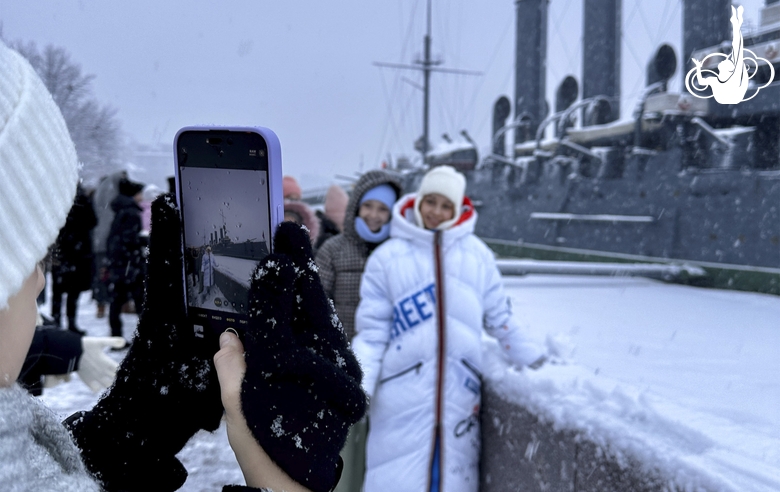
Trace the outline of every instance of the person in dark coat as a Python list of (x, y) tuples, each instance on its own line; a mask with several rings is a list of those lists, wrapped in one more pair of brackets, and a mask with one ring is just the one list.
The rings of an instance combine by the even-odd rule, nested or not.
[(93, 287), (93, 298), (97, 303), (97, 318), (103, 318), (105, 314), (105, 306), (112, 300), (108, 291), (109, 279), (108, 269), (110, 264), (107, 255), (107, 241), (115, 213), (110, 205), (119, 193), (119, 183), (127, 178), (127, 171), (118, 171), (103, 178), (100, 182), (93, 195), (92, 204), (98, 220), (98, 224), (93, 231), (94, 272)]
[(92, 283), (94, 259), (91, 232), (97, 224), (97, 219), (90, 199), (79, 184), (74, 203), (68, 215), (65, 226), (60, 230), (56, 246), (52, 256), (52, 293), (51, 314), (56, 326), (61, 326), (62, 295), (67, 295), (67, 305), (66, 310), (69, 330), (83, 334), (76, 324), (77, 308), (77, 303), (80, 293), (90, 289)]
[(143, 302), (143, 270), (144, 258), (143, 251), (147, 241), (141, 236), (142, 224), (140, 202), (142, 198), (143, 185), (129, 180), (122, 180), (119, 185), (120, 194), (113, 200), (111, 206), (115, 214), (107, 241), (107, 256), (109, 260), (109, 291), (112, 297), (109, 315), (112, 336), (122, 336), (122, 324), (120, 315), (123, 305), (131, 298), (136, 306), (136, 311), (140, 314)]

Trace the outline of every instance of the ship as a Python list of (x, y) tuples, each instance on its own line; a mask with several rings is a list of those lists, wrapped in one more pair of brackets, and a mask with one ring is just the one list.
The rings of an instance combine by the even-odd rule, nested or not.
[[(744, 36), (744, 47), (766, 62), (751, 67), (750, 89), (755, 97), (735, 104), (721, 104), (712, 98), (702, 99), (689, 92), (674, 93), (666, 90), (673, 75), (685, 77), (694, 65), (691, 59), (704, 60), (710, 53), (728, 53), (732, 46), (731, 4), (730, 0), (682, 0), (683, 29), (682, 56), (669, 44), (660, 45), (646, 65), (646, 87), (631, 116), (620, 116), (620, 80), (621, 0), (584, 0), (583, 69), (580, 83), (574, 75), (562, 79), (556, 92), (553, 112), (545, 99), (545, 68), (548, 0), (515, 1), (517, 21), (514, 103), (505, 96), (498, 97), (492, 109), (493, 137), (491, 153), (479, 158), (476, 144), (460, 146), (449, 143), (424, 152), (424, 164), (416, 169), (401, 170), (404, 190), (414, 192), (426, 170), (435, 165), (454, 164), (467, 178), (467, 191), (479, 214), (475, 232), (501, 256), (545, 260), (650, 263), (693, 265), (707, 274), (682, 280), (700, 285), (780, 295), (780, 77), (780, 0), (765, 0), (759, 27)], [(505, 139), (512, 133), (514, 138), (507, 153)]]

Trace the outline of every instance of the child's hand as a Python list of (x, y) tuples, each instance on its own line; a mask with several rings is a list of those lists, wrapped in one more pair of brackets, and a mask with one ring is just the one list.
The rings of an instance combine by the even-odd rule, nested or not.
[(226, 415), (228, 439), (243, 473), (247, 486), (259, 488), (265, 487), (274, 490), (283, 490), (292, 492), (309, 490), (294, 481), (274, 463), (255, 439), (248, 427), (241, 409), (241, 388), (246, 369), (243, 345), (237, 336), (227, 330), (220, 338), (220, 349), (214, 357), (214, 362), (220, 383), (222, 400)]

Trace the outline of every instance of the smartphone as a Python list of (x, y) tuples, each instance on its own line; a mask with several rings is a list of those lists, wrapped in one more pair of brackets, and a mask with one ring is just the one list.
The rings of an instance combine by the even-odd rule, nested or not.
[(248, 293), (251, 275), (258, 262), (271, 252), (275, 228), (283, 219), (281, 150), (279, 140), (272, 130), (261, 127), (185, 127), (177, 132), (174, 143), (176, 193), (182, 222), (183, 278), (187, 319), (191, 324), (196, 338), (207, 338), (211, 334), (218, 335), (230, 327), (242, 333), (248, 324)]

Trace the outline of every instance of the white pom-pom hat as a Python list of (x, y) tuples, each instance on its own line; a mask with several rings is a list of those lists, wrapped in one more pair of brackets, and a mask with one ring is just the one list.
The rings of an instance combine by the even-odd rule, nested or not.
[(0, 41), (0, 309), (6, 309), (9, 298), (19, 291), (25, 279), (31, 275), (38, 261), (42, 260), (64, 224), (75, 197), (78, 179), (78, 163), (76, 151), (61, 113), (45, 86), (27, 60)]
[(415, 199), (414, 208), (414, 213), (418, 224), (422, 227), (424, 223), (420, 211), (420, 206), (423, 196), (434, 193), (439, 194), (445, 197), (453, 203), (455, 211), (454, 218), (443, 222), (436, 228), (440, 230), (445, 230), (455, 224), (459, 219), (462, 211), (466, 185), (465, 177), (451, 166), (442, 165), (433, 168), (424, 175)]

